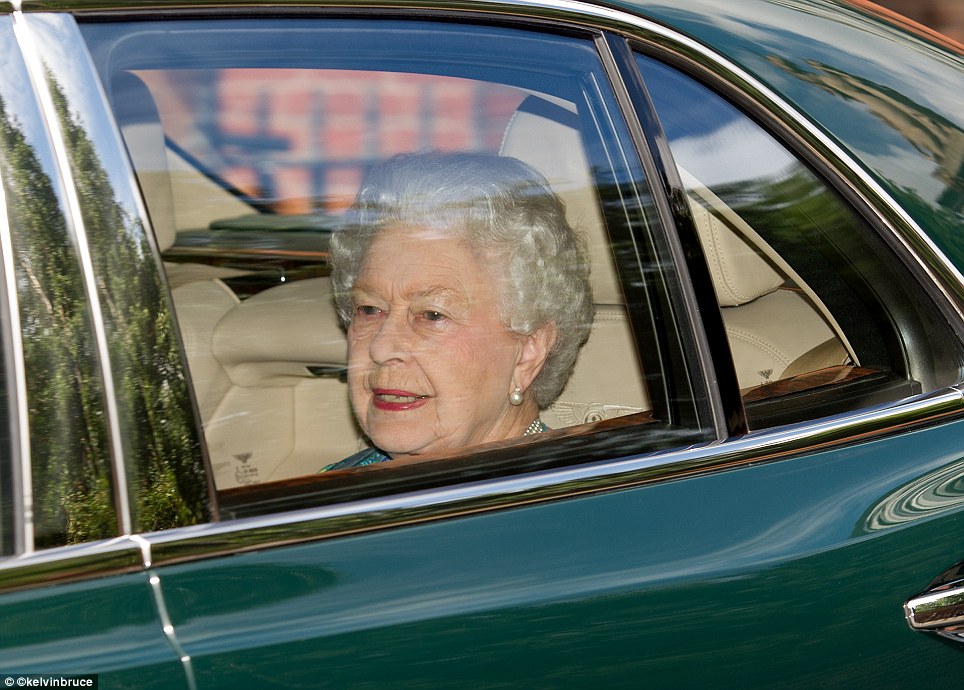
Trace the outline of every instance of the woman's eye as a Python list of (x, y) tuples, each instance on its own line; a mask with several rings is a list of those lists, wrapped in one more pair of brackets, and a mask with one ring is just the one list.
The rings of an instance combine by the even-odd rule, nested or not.
[(361, 305), (356, 308), (356, 313), (361, 316), (371, 317), (372, 316), (377, 316), (381, 311), (378, 307), (370, 305)]
[(444, 314), (438, 311), (430, 310), (425, 310), (422, 314), (425, 319), (432, 322), (438, 322), (443, 320), (446, 318)]

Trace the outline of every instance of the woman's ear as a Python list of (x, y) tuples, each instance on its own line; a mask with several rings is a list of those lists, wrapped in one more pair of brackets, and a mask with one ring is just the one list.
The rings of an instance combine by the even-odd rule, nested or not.
[(524, 391), (528, 389), (545, 364), (548, 354), (557, 339), (557, 329), (554, 322), (549, 322), (531, 334), (524, 337), (515, 368), (514, 375), (514, 384), (520, 387)]

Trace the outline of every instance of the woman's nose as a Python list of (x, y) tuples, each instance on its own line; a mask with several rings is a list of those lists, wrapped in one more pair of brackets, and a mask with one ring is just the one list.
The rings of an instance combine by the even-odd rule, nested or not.
[(372, 337), (369, 345), (371, 360), (378, 364), (385, 364), (395, 361), (404, 361), (411, 353), (411, 335), (408, 321), (403, 310), (394, 310), (389, 312)]

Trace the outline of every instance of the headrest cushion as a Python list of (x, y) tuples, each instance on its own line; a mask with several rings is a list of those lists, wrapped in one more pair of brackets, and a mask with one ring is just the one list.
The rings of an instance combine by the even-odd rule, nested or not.
[(264, 291), (241, 302), (218, 323), (212, 339), (212, 351), (236, 385), (292, 385), (310, 375), (308, 366), (345, 366), (347, 362), (346, 340), (332, 303), (328, 278), (316, 278), (289, 283)]

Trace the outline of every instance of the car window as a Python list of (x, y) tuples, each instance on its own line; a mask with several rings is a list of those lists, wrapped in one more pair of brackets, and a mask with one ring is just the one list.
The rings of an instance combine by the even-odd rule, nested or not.
[[(623, 143), (630, 141), (591, 40), (505, 28), (394, 21), (264, 19), (141, 23), (81, 24), (132, 159), (162, 255), (187, 356), (208, 453), (218, 489), (227, 490), (310, 475), (370, 445), (351, 412), (346, 383), (346, 339), (332, 303), (328, 259), (329, 244), (371, 167), (401, 153), (432, 151), (485, 154), (519, 160), (541, 173), (565, 204), (566, 217), (587, 244), (595, 316), (589, 338), (561, 395), (541, 411), (541, 420), (554, 432), (540, 438), (547, 441), (583, 429), (653, 425), (652, 435), (620, 442), (637, 451), (690, 441), (708, 426), (684, 368), (679, 334), (666, 285), (675, 283), (641, 165)], [(512, 466), (526, 467), (512, 450)]]
[(803, 162), (743, 112), (699, 82), (651, 58), (639, 55), (637, 60), (665, 132), (686, 193), (713, 282), (750, 425), (757, 428), (785, 422), (805, 420), (905, 397), (954, 383), (959, 377), (960, 355), (941, 315), (912, 277), (849, 204)]
[[(21, 547), (30, 550), (111, 537), (117, 534), (108, 425), (104, 412), (104, 386), (93, 333), (91, 315), (76, 244), (65, 210), (64, 190), (57, 173), (50, 141), (43, 127), (43, 118), (30, 90), (22, 86), (31, 82), (16, 47), (7, 51), (11, 57), (0, 78), (0, 175), (6, 215), (0, 222), (8, 228), (10, 242), (4, 266), (14, 271), (5, 284), (15, 286), (15, 294), (6, 294), (17, 310), (25, 379), (25, 402), (29, 418), (29, 445), (32, 462), (32, 477), (20, 483), (32, 487), (27, 499), (31, 504)], [(3, 471), (4, 490), (20, 494), (21, 487), (11, 487), (17, 468), (9, 467)], [(15, 46), (10, 26), (0, 25), (0, 44)], [(14, 463), (14, 455), (4, 453), (4, 463)]]
[[(0, 251), (0, 320), (0, 377), (0, 557), (13, 553), (17, 546), (16, 533), (16, 513), (15, 498), (18, 494), (13, 477), (15, 458), (13, 441), (16, 428), (16, 396), (10, 388), (16, 383), (13, 375), (10, 320), (8, 308), (6, 278), (9, 273), (9, 267), (1, 260), (8, 255), (8, 249), (3, 247)], [(0, 231), (6, 235), (5, 229)]]

